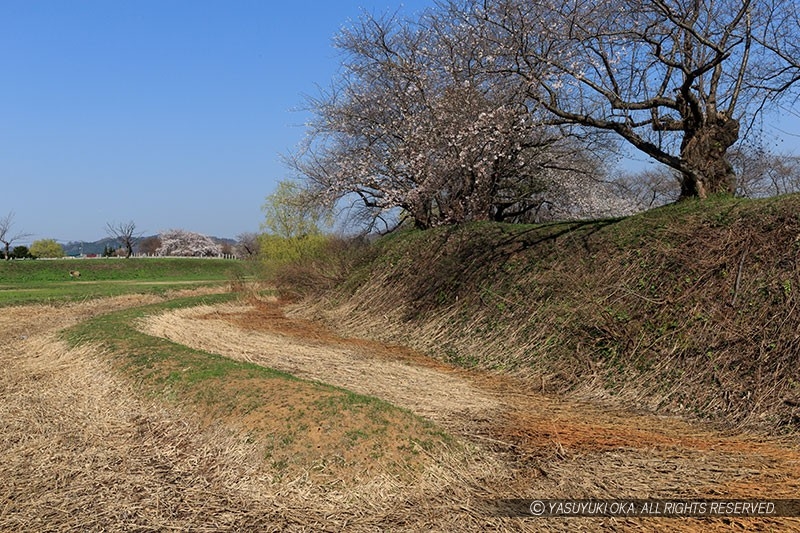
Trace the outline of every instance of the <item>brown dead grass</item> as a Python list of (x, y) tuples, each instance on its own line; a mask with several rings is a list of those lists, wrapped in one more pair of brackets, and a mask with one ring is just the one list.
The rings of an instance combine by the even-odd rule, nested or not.
[[(797, 450), (778, 441), (720, 434), (673, 419), (600, 410), (587, 403), (561, 402), (526, 391), (513, 379), (455, 369), (401, 348), (343, 339), (308, 322), (286, 319), (272, 302), (256, 306), (224, 306), (177, 312), (154, 319), (152, 325), (193, 331), (207, 348), (226, 350), (242, 359), (259, 360), (265, 354), (278, 363), (286, 351), (296, 370), (333, 382), (380, 381), (376, 396), (390, 397), (439, 420), (469, 444), (448, 454), (422, 455), (421, 467), (406, 475), (366, 468), (366, 456), (350, 465), (359, 484), (342, 484), (341, 469), (334, 477), (312, 467), (289, 478), (265, 461), (258, 444), (243, 437), (242, 428), (262, 421), (201, 420), (189, 410), (142, 397), (111, 365), (106, 354), (93, 347), (69, 349), (53, 333), (89, 316), (151, 301), (156, 298), (136, 296), (55, 307), (34, 306), (7, 308), (0, 315), (0, 339), (14, 348), (0, 354), (0, 531), (460, 531), (657, 531), (800, 530), (798, 520), (741, 520), (732, 522), (664, 519), (581, 519), (541, 520), (492, 517), (481, 503), (491, 498), (580, 497), (774, 497), (797, 495), (800, 470)], [(312, 446), (326, 446), (335, 435), (310, 427), (306, 436)], [(342, 428), (358, 428), (363, 420), (339, 419)], [(424, 400), (415, 399), (416, 388), (406, 378), (426, 387)], [(338, 365), (353, 365), (367, 373), (341, 369)], [(182, 332), (181, 341), (192, 342), (193, 336)], [(296, 398), (286, 397), (283, 406), (288, 408)]]
[[(470, 499), (483, 483), (482, 476), (495, 476), (485, 462), (473, 464), (470, 454), (458, 454), (434, 462), (420, 449), (423, 467), (400, 477), (397, 471), (353, 471), (358, 484), (348, 483), (315, 464), (291, 477), (265, 460), (258, 442), (252, 441), (241, 430), (249, 421), (203, 420), (189, 410), (144, 398), (108, 363), (111, 358), (92, 347), (70, 349), (57, 338), (54, 332), (84, 317), (150, 301), (139, 297), (57, 307), (29, 306), (3, 309), (3, 340), (15, 344), (14, 352), (3, 352), (0, 379), (0, 487), (0, 531), (342, 531), (372, 531), (402, 528), (412, 530), (479, 530), (483, 517), (471, 508)], [(309, 428), (310, 446), (322, 445), (337, 432)], [(343, 431), (361, 427), (358, 418), (337, 420)], [(495, 521), (498, 530), (515, 529), (514, 520), (500, 518)], [(291, 406), (293, 397), (286, 397), (285, 406)]]
[[(702, 202), (683, 202), (624, 219), (568, 222), (529, 226), (482, 222), (420, 231), (400, 232), (375, 242), (370, 258), (343, 273), (344, 280), (334, 288), (305, 283), (303, 316), (321, 318), (344, 335), (367, 337), (405, 345), (461, 366), (505, 372), (527, 379), (535, 390), (623, 407), (704, 419), (722, 426), (784, 435), (800, 433), (800, 335), (800, 262), (800, 194), (756, 201), (720, 198)], [(304, 270), (313, 281), (316, 265), (303, 263), (294, 266), (294, 279)], [(318, 264), (335, 264), (336, 257), (319, 259)]]
[[(184, 309), (148, 318), (141, 326), (145, 333), (198, 349), (288, 372), (298, 377), (325, 382), (362, 394), (379, 397), (395, 405), (406, 408), (438, 422), (447, 424), (461, 415), (470, 419), (491, 417), (498, 411), (500, 404), (497, 399), (475, 388), (458, 375), (385, 358), (377, 366), (374, 356), (363, 346), (331, 342), (329, 333), (316, 333), (310, 336), (303, 336), (303, 328), (315, 330), (301, 322), (294, 324), (283, 333), (253, 330), (263, 321), (263, 315), (252, 316), (247, 314), (251, 307), (239, 305), (203, 306)], [(249, 323), (248, 330), (244, 330), (228, 320)]]
[[(387, 399), (431, 418), (481, 449), (486, 462), (476, 460), (466, 469), (451, 464), (457, 475), (469, 475), (471, 468), (486, 474), (476, 493), (461, 497), (506, 498), (512, 497), (585, 498), (791, 498), (800, 492), (800, 451), (789, 442), (746, 435), (728, 435), (673, 418), (604, 409), (576, 401), (560, 402), (543, 395), (526, 392), (525, 383), (511, 378), (451, 367), (406, 349), (341, 338), (309, 321), (286, 319), (275, 301), (246, 305), (206, 307), (175, 311), (149, 319), (142, 327), (152, 334), (234, 358), (257, 362)], [(558, 523), (521, 523), (514, 526), (571, 530), (617, 529), (630, 530), (726, 530), (738, 523), (717, 521), (663, 521), (644, 519), (619, 522), (565, 521)], [(800, 530), (800, 521), (789, 519), (759, 521), (750, 519), (737, 522), (748, 529)], [(501, 475), (489, 465), (496, 461), (508, 466), (508, 474)]]

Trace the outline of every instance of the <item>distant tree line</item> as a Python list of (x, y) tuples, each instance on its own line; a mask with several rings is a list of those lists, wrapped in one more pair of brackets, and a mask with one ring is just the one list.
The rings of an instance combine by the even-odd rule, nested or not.
[[(155, 256), (207, 257), (228, 256), (246, 259), (258, 257), (261, 243), (261, 236), (255, 233), (242, 233), (234, 244), (229, 241), (217, 242), (210, 237), (199, 233), (178, 229), (167, 230), (158, 235), (143, 238), (134, 221), (122, 223), (108, 223), (105, 229), (118, 245), (105, 243), (102, 252), (95, 252), (104, 257), (132, 257), (134, 253)], [(18, 259), (57, 258), (65, 256), (65, 248), (54, 239), (41, 239), (33, 241), (30, 246), (20, 245), (12, 247), (13, 243), (30, 236), (23, 232), (14, 232), (14, 212), (0, 218), (0, 252), (5, 260)]]
[(4, 260), (19, 259), (50, 258), (64, 257), (64, 249), (55, 239), (43, 239), (34, 241), (30, 247), (19, 245), (12, 247), (12, 243), (30, 236), (28, 233), (13, 231), (15, 214), (10, 212), (0, 219), (0, 244), (2, 244), (2, 254)]

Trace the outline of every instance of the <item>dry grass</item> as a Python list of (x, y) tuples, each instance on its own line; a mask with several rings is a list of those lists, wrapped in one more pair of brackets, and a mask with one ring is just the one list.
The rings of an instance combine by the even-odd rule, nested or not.
[(800, 231), (800, 195), (757, 202), (733, 200), (680, 204), (626, 219), (531, 226), (477, 224), (394, 236), (377, 245), (380, 253), (336, 289), (311, 294), (294, 315), (322, 319), (344, 334), (404, 344), (458, 365), (506, 372), (529, 379), (529, 386), (551, 394), (710, 420), (720, 425), (777, 434), (796, 434), (800, 425), (800, 336), (798, 247)]
[[(264, 357), (280, 365), (284, 351), (297, 372), (323, 380), (372, 387), (378, 397), (393, 398), (453, 429), (464, 444), (420, 453), (421, 462), (404, 475), (352, 465), (349, 477), (359, 483), (346, 483), (339, 469), (334, 476), (311, 466), (288, 477), (265, 460), (257, 443), (245, 437), (241, 425), (224, 418), (205, 420), (193, 409), (146, 398), (111, 365), (112, 356), (91, 345), (72, 349), (56, 338), (55, 331), (97, 314), (149, 302), (152, 298), (130, 297), (55, 307), (31, 306), (4, 309), (0, 317), (0, 340), (15, 347), (0, 356), (0, 529), (4, 531), (593, 531), (657, 531), (800, 530), (798, 520), (757, 520), (575, 519), (541, 520), (494, 517), (484, 501), (495, 498), (736, 496), (769, 497), (796, 495), (800, 489), (800, 452), (777, 441), (727, 436), (671, 419), (600, 410), (588, 404), (561, 402), (526, 391), (522, 382), (479, 372), (465, 372), (396, 347), (343, 339), (305, 321), (286, 319), (273, 304), (178, 311), (156, 318), (147, 328), (162, 324), (164, 334), (187, 328), (179, 340), (256, 361)], [(405, 378), (427, 388), (421, 402)], [(376, 375), (381, 387), (362, 384)]]
[[(340, 338), (303, 320), (277, 320), (274, 301), (248, 306), (218, 306), (175, 311), (154, 317), (142, 325), (149, 331), (198, 348), (222, 352), (229, 356), (293, 370), (296, 374), (362, 389), (384, 399), (391, 399), (433, 419), (483, 451), (466, 462), (436, 455), (437, 484), (453, 478), (466, 480), (447, 502), (437, 503), (435, 495), (455, 489), (427, 486), (431, 497), (422, 497), (417, 505), (421, 513), (441, 504), (447, 517), (465, 503), (494, 498), (560, 498), (712, 498), (789, 498), (800, 492), (800, 451), (786, 443), (744, 435), (728, 436), (675, 419), (598, 408), (586, 403), (556, 401), (551, 398), (525, 392), (524, 382), (475, 371), (468, 373), (402, 350)], [(602, 523), (593, 520), (509, 523), (512, 529), (523, 528), (563, 530), (597, 529), (658, 530), (667, 526), (672, 530), (728, 530), (729, 522), (661, 521), (649, 519)], [(407, 369), (398, 371), (398, 358), (403, 360), (402, 365), (428, 375), (421, 383), (442, 388), (424, 390), (424, 402), (417, 402), (408, 393), (415, 390)], [(800, 529), (798, 520), (787, 519), (766, 521), (745, 520), (740, 523), (750, 528)], [(471, 510), (482, 528), (497, 524), (485, 511)], [(374, 376), (378, 387), (358, 382), (357, 375)], [(342, 365), (353, 366), (352, 371), (342, 370)], [(408, 487), (397, 485), (396, 490), (405, 491)], [(313, 335), (303, 334), (312, 327)]]
[[(190, 411), (140, 397), (108, 364), (108, 357), (91, 347), (70, 349), (51, 332), (74, 321), (76, 317), (124, 306), (121, 301), (55, 308), (30, 307), (9, 309), (4, 318), (16, 325), (6, 330), (5, 340), (16, 337), (17, 351), (3, 355), (0, 454), (0, 531), (227, 531), (377, 531), (400, 525), (413, 530), (476, 528), (480, 517), (471, 509), (470, 500), (483, 482), (483, 476), (497, 476), (497, 470), (487, 470), (487, 463), (470, 464), (470, 455), (458, 454), (443, 462), (427, 461), (427, 468), (403, 479), (381, 472), (355, 486), (342, 484), (310, 470), (288, 480), (265, 463), (256, 443), (249, 443), (236, 428), (217, 423), (205, 424)], [(498, 529), (515, 528), (513, 519), (496, 519)], [(17, 336), (26, 331), (25, 340)]]
[(477, 389), (456, 375), (398, 361), (384, 361), (379, 365), (359, 347), (333, 346), (329, 342), (283, 335), (265, 331), (244, 331), (229, 321), (253, 309), (242, 305), (200, 306), (149, 317), (140, 326), (143, 331), (152, 336), (162, 337), (186, 346), (284, 371), (305, 379), (321, 381), (365, 395), (378, 397), (438, 422), (447, 423), (460, 416), (470, 419), (491, 417), (499, 410), (500, 402), (495, 398)]

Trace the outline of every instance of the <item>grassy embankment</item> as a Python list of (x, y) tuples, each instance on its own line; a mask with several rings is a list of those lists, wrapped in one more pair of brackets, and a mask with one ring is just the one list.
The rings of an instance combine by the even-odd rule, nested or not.
[[(141, 258), (115, 259), (94, 259), (24, 260), (0, 261), (0, 306), (26, 303), (72, 301), (132, 293), (148, 293), (163, 294), (170, 290), (192, 287), (215, 286), (233, 283), (250, 275), (248, 265), (241, 262), (219, 259), (165, 258)], [(80, 278), (70, 278), (69, 271), (80, 271)]]
[(282, 290), (309, 297), (305, 313), (323, 317), (347, 333), (400, 342), (463, 366), (486, 368), (525, 376), (534, 390), (666, 413), (676, 413), (774, 432), (796, 432), (800, 424), (800, 262), (800, 195), (765, 200), (713, 199), (702, 202), (689, 201), (623, 219), (532, 225), (482, 223), (424, 231), (401, 232), (380, 240), (349, 269), (330, 276), (330, 259), (297, 267), (283, 276)]

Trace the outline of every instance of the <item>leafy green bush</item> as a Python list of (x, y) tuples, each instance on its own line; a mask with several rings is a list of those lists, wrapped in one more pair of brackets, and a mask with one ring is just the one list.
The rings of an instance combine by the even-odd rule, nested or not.
[(34, 258), (34, 256), (30, 254), (29, 248), (23, 245), (20, 245), (15, 247), (12, 251), (11, 256), (16, 259), (25, 259)]
[(64, 248), (54, 239), (41, 239), (33, 242), (30, 247), (29, 252), (32, 256), (39, 258), (60, 258), (64, 257)]
[(314, 234), (297, 237), (282, 237), (264, 233), (260, 238), (260, 251), (261, 257), (269, 271), (273, 271), (289, 263), (300, 261), (305, 261), (320, 255), (326, 246), (330, 237), (320, 234)]

